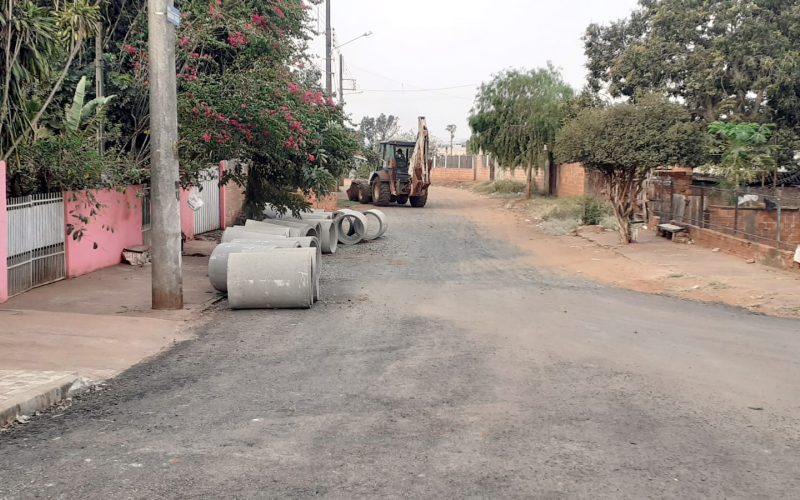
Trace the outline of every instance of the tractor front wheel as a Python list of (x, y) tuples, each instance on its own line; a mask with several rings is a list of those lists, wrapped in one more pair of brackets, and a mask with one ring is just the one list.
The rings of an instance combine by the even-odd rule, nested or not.
[(425, 206), (427, 201), (427, 194), (423, 196), (411, 196), (410, 199), (411, 206), (420, 208)]
[(359, 184), (358, 193), (358, 201), (362, 204), (369, 204), (372, 200), (371, 192), (367, 184), (363, 182)]
[(377, 206), (387, 206), (391, 201), (391, 193), (389, 183), (376, 180), (372, 186), (372, 194), (373, 204)]
[(398, 205), (404, 205), (408, 202), (409, 196), (407, 195), (399, 195), (396, 201)]

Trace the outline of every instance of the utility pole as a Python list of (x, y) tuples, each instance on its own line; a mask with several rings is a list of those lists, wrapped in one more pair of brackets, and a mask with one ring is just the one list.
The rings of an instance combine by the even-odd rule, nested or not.
[[(104, 97), (104, 78), (103, 43), (104, 31), (102, 21), (97, 21), (96, 24), (95, 54), (96, 83), (96, 97)], [(100, 155), (104, 155), (104, 142), (103, 138), (104, 132), (104, 124), (102, 118), (99, 122), (97, 131), (98, 149)]]
[(344, 88), (343, 84), (344, 80), (343, 78), (344, 72), (344, 67), (343, 56), (344, 55), (340, 54), (339, 61), (339, 83), (340, 101), (340, 105), (344, 107)]
[(328, 97), (332, 96), (332, 79), (333, 75), (332, 66), (332, 58), (333, 54), (332, 47), (331, 11), (330, 0), (326, 0), (326, 90)]
[(152, 196), (151, 205), (152, 239), (151, 251), (152, 257), (152, 308), (159, 310), (183, 309), (182, 271), (179, 180), (177, 105), (174, 27), (168, 19), (168, 8), (174, 11), (173, 0), (148, 0), (148, 49), (150, 61), (150, 105), (151, 171)]

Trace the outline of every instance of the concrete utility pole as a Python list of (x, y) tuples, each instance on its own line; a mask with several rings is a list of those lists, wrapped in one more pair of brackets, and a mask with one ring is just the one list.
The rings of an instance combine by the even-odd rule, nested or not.
[(326, 91), (328, 96), (332, 96), (332, 80), (333, 76), (332, 65), (332, 39), (331, 16), (331, 11), (330, 0), (326, 0)]
[(150, 83), (151, 187), (152, 257), (152, 309), (168, 310), (183, 309), (181, 236), (179, 190), (177, 102), (174, 26), (167, 19), (167, 7), (173, 7), (173, 0), (148, 0), (148, 49), (150, 61)]
[(344, 107), (344, 88), (343, 84), (344, 80), (343, 78), (344, 72), (344, 67), (343, 56), (344, 55), (340, 54), (339, 61), (339, 82), (340, 104)]

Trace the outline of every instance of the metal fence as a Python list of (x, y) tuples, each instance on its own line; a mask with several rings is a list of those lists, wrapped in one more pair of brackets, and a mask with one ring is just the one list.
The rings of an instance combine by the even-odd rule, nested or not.
[(453, 155), (451, 156), (441, 156), (436, 158), (434, 168), (457, 168), (472, 169), (474, 160), (473, 156), (459, 155)]
[(66, 275), (65, 252), (65, 239), (64, 201), (62, 192), (7, 199), (7, 246), (8, 292), (11, 297), (32, 288), (63, 279)]
[(143, 186), (141, 199), (142, 219), (142, 237), (143, 245), (151, 245), (151, 191), (150, 186)]
[(220, 211), (220, 203), (219, 168), (210, 168), (203, 171), (201, 175), (199, 195), (203, 201), (203, 205), (194, 214), (194, 230), (195, 234), (200, 234), (221, 228)]
[(780, 249), (794, 251), (800, 243), (800, 197), (784, 195), (779, 188), (768, 195), (762, 188), (725, 189), (714, 186), (678, 185), (671, 179), (657, 179), (650, 180), (648, 189), (649, 209), (653, 215), (660, 217), (661, 222), (673, 222), (711, 230)]

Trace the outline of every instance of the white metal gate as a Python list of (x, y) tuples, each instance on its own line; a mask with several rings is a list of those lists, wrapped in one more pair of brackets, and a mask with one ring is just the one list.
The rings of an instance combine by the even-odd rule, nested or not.
[(203, 202), (202, 207), (194, 213), (194, 230), (195, 234), (200, 234), (221, 228), (220, 215), (220, 197), (219, 174), (218, 168), (210, 168), (201, 172), (201, 178), (200, 185), (203, 189), (194, 188), (199, 195)]
[(35, 287), (64, 279), (66, 274), (65, 253), (65, 239), (64, 201), (62, 193), (52, 193), (7, 199), (7, 243), (8, 295), (13, 296)]

